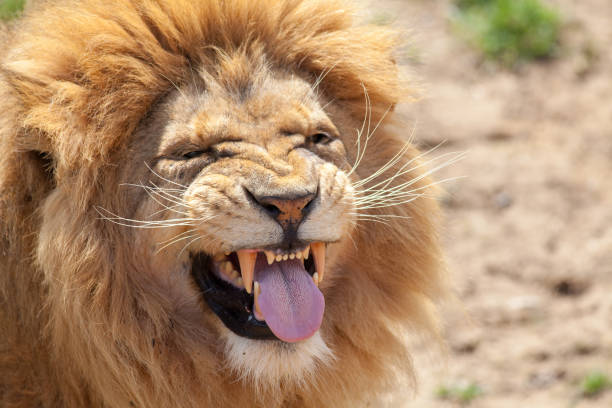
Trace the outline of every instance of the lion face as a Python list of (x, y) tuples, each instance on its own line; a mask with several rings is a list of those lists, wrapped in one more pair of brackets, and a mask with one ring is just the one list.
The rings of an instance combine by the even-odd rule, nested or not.
[(176, 295), (178, 302), (193, 299), (210, 326), (221, 335), (228, 329), (236, 336), (257, 341), (242, 343), (260, 349), (263, 341), (295, 343), (309, 339), (318, 331), (324, 318), (325, 300), (326, 258), (333, 255), (333, 246), (348, 238), (355, 222), (353, 189), (348, 174), (351, 168), (340, 130), (322, 107), (326, 102), (305, 79), (259, 69), (238, 92), (223, 86), (210, 75), (203, 74), (167, 97), (135, 134), (129, 150), (136, 153), (136, 159), (127, 162), (121, 182), (136, 189), (131, 214), (119, 214), (125, 223), (136, 227), (136, 239), (147, 250), (136, 254), (150, 260), (149, 269), (166, 293), (165, 282), (181, 279), (185, 281)]

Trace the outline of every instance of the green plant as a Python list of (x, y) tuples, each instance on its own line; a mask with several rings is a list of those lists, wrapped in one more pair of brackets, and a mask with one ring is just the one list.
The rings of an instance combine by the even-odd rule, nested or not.
[(25, 0), (0, 0), (0, 20), (8, 20), (13, 18), (19, 15), (23, 9), (25, 4)]
[(609, 376), (601, 372), (595, 371), (586, 375), (582, 381), (580, 386), (582, 395), (587, 397), (591, 397), (599, 394), (608, 389), (612, 387), (612, 381)]
[(451, 388), (445, 385), (442, 385), (437, 388), (436, 387), (435, 393), (436, 397), (440, 399), (451, 399), (453, 393)]
[(489, 5), (495, 1), (493, 0), (456, 0), (455, 3), (457, 7), (461, 9), (465, 9), (469, 7), (478, 6), (485, 6)]
[(475, 383), (472, 382), (468, 383), (460, 384), (449, 386), (444, 385), (437, 388), (435, 392), (436, 396), (441, 399), (453, 400), (462, 404), (468, 404), (483, 393), (482, 387)]
[(392, 15), (388, 13), (383, 11), (384, 12), (378, 12), (373, 15), (370, 20), (370, 23), (376, 25), (384, 26), (389, 25), (393, 23), (395, 19)]
[(560, 18), (557, 11), (545, 5), (539, 0), (456, 0), (456, 22), (474, 44), (489, 58), (497, 60), (506, 65), (513, 65), (520, 61), (552, 57), (556, 52), (559, 44), (560, 24)]

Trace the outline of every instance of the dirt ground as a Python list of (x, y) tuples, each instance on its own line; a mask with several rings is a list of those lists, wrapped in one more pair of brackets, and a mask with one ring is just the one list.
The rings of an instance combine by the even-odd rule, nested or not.
[(388, 0), (372, 3), (374, 20), (394, 20), (394, 25), (411, 31), (413, 44), (406, 54), (423, 86), (425, 96), (418, 103), (401, 108), (407, 116), (407, 130), (416, 124), (416, 139), (425, 148), (445, 142), (438, 152), (465, 151), (465, 159), (439, 172), (437, 178), (466, 176), (445, 185), (448, 192), (444, 204), (447, 218), (444, 237), (449, 266), (459, 303), (450, 305), (443, 311), (448, 352), (444, 361), (429, 356), (424, 347), (416, 355), (420, 387), (414, 401), (407, 402), (408, 407), (453, 407), (461, 404), (435, 395), (442, 388), (475, 383), (483, 393), (471, 401), (470, 407), (612, 407), (612, 390), (592, 399), (580, 395), (580, 384), (585, 375), (596, 370), (612, 375), (612, 72), (612, 3), (608, 0), (554, 0), (564, 19), (561, 57), (553, 61), (530, 65), (511, 73), (485, 62), (457, 36), (449, 20), (450, 5), (448, 0)]

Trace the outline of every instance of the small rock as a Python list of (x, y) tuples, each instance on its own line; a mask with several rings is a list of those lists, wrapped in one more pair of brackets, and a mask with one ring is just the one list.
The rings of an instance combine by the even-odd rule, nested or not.
[(496, 207), (500, 209), (505, 209), (510, 207), (513, 203), (513, 199), (508, 193), (504, 192), (499, 192), (494, 198), (494, 202)]
[(584, 281), (579, 280), (570, 278), (564, 278), (552, 282), (552, 289), (555, 294), (562, 296), (578, 296), (583, 294), (588, 288), (588, 284)]
[(477, 349), (480, 343), (480, 339), (475, 335), (467, 335), (450, 341), (451, 347), (453, 351), (459, 354), (470, 354), (474, 353)]
[(528, 380), (528, 383), (530, 387), (539, 389), (546, 388), (552, 385), (564, 377), (565, 373), (561, 371), (557, 370), (548, 371), (542, 371), (531, 373)]
[(507, 301), (507, 308), (511, 313), (513, 320), (524, 321), (532, 320), (541, 315), (543, 307), (543, 302), (540, 296), (533, 295), (527, 295), (523, 296), (518, 296), (511, 298)]

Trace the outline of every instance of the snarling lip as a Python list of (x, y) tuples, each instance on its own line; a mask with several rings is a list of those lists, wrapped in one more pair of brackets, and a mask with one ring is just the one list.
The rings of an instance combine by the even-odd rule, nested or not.
[(278, 249), (242, 249), (235, 252), (210, 255), (201, 252), (192, 254), (192, 274), (207, 304), (229, 329), (241, 336), (254, 339), (278, 339), (288, 342), (296, 342), (310, 337), (317, 331), (321, 323), (324, 307), (324, 300), (318, 286), (325, 274), (325, 243), (315, 242), (298, 250), (289, 251)]

